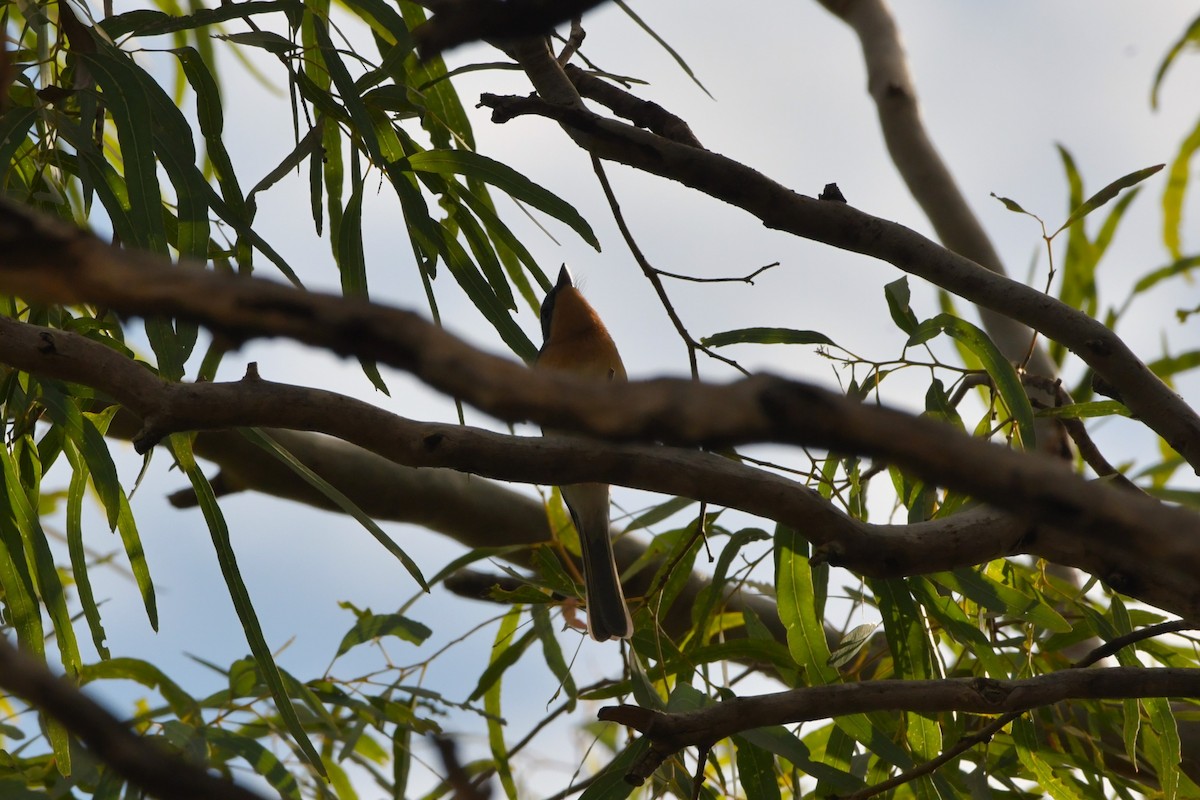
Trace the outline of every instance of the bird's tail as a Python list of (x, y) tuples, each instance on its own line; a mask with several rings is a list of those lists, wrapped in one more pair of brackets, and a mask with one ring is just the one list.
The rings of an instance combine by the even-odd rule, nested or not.
[[(624, 597), (609, 535), (608, 486), (593, 484), (581, 484), (564, 488), (564, 495), (578, 529), (583, 560), (589, 633), (596, 641), (606, 641), (613, 638), (629, 638), (633, 632), (632, 620)], [(597, 489), (603, 488), (603, 504), (600, 499)]]

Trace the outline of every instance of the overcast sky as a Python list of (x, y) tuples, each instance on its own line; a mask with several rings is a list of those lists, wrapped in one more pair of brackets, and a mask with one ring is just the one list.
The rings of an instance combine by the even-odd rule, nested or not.
[[(1168, 80), (1157, 113), (1149, 108), (1150, 83), (1161, 56), (1195, 14), (1194, 3), (1105, 1), (960, 3), (907, 0), (896, 7), (930, 132), (1014, 275), (1045, 283), (1045, 260), (1036, 223), (1005, 210), (989, 193), (1012, 197), (1055, 227), (1066, 215), (1066, 184), (1054, 144), (1072, 151), (1091, 191), (1135, 169), (1170, 160), (1199, 113), (1200, 59), (1184, 57)], [(685, 118), (704, 144), (808, 195), (835, 181), (854, 206), (927, 233), (930, 229), (885, 156), (856, 38), (814, 2), (764, 2), (741, 5), (660, 0), (633, 6), (686, 60), (712, 97), (700, 90), (658, 45), (613, 6), (587, 16), (585, 53), (604, 69), (650, 81), (639, 93)], [(752, 324), (816, 329), (867, 357), (895, 357), (903, 342), (888, 319), (882, 285), (900, 276), (894, 268), (775, 233), (740, 211), (660, 179), (613, 165), (609, 170), (627, 218), (649, 260), (664, 271), (731, 277), (779, 261), (752, 286), (667, 285), (693, 336)], [(294, 639), (280, 663), (302, 680), (324, 671), (352, 617), (336, 601), (390, 612), (414, 592), (412, 581), (352, 520), (269, 498), (241, 494), (222, 501), (243, 572), (273, 648)], [(558, 244), (524, 221), (512, 204), (500, 199), (501, 211), (549, 273), (564, 261), (572, 265), (621, 348), (631, 379), (687, 373), (686, 353), (614, 228), (586, 157), (547, 121), (525, 117), (498, 127), (472, 108), (480, 151), (514, 167), (577, 206), (599, 234), (604, 252), (596, 253), (560, 225), (548, 223)], [(199, 512), (170, 510), (162, 496), (186, 482), (160, 458), (134, 500), (159, 598), (162, 633), (151, 635), (132, 586), (111, 573), (94, 575), (114, 655), (141, 656), (172, 673), (189, 665), (184, 650), (223, 665), (247, 652)], [(340, 388), (411, 418), (453, 420), (454, 407), (396, 373), (385, 373), (393, 397), (375, 394), (355, 363), (275, 341), (229, 355), (220, 377), (234, 380), (251, 359), (266, 379)], [(244, 186), (252, 185), (287, 154), (291, 127), (286, 97), (264, 90), (228, 58), (224, 66), (227, 138)], [(368, 267), (374, 299), (419, 311), (425, 303), (395, 202), (374, 174), (364, 213)], [(338, 285), (327, 242), (312, 237), (305, 179), (301, 176), (260, 197), (259, 228), (312, 287)], [(1121, 302), (1132, 280), (1169, 260), (1159, 236), (1162, 174), (1149, 180), (1101, 270), (1104, 307)], [(1200, 304), (1195, 284), (1180, 281), (1140, 301), (1122, 334), (1145, 359), (1197, 346), (1196, 322), (1177, 324), (1174, 309)], [(436, 629), (435, 648), (496, 613), (495, 607), (454, 600), (438, 589), (410, 612)], [(836, 386), (833, 368), (809, 348), (742, 348), (730, 352), (748, 365)], [(503, 345), (445, 273), (436, 285), (446, 326), (483, 347), (501, 352)], [(555, 688), (542, 670), (527, 670), (506, 705), (513, 741), (542, 713)], [(459, 647), (451, 668), (428, 676), (428, 686), (464, 700), (485, 660), (490, 631)], [(408, 526), (388, 527), (429, 576), (459, 552), (457, 547)], [(483, 71), (456, 83), (470, 108), (481, 91), (528, 93), (520, 73)], [(1110, 460), (1153, 457), (1150, 437), (1109, 425)], [(586, 642), (579, 657), (583, 671), (612, 675), (619, 669), (615, 648)], [(547, 786), (561, 785), (572, 768), (571, 754), (549, 742), (538, 751), (561, 767), (546, 773)], [(933, 292), (911, 278), (918, 317), (937, 313)], [(451, 53), (451, 64), (498, 59), (495, 52), (478, 45)], [(1200, 247), (1194, 188), (1184, 249)], [(94, 516), (88, 542), (98, 550), (115, 547)], [(452, 730), (482, 732), (481, 720), (466, 714), (446, 723)], [(192, 670), (196, 692), (217, 689), (214, 675)], [(718, 364), (703, 364), (706, 378), (729, 381), (737, 376)], [(919, 409), (920, 394), (885, 394), (892, 403)], [(517, 319), (538, 342), (536, 314), (525, 308)], [(622, 493), (617, 499), (632, 509), (654, 501), (645, 495)], [(130, 453), (121, 476), (131, 486), (139, 464)], [(1179, 386), (1195, 406), (1200, 387), (1191, 379)], [(281, 83), (276, 61), (261, 59), (262, 70)], [(479, 413), (469, 412), (469, 423), (496, 426)], [(416, 654), (392, 647), (400, 662), (416, 660)]]

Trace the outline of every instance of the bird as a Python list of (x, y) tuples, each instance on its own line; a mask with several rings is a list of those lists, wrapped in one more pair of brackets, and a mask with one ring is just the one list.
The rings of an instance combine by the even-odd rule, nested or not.
[[(627, 375), (614, 341), (596, 312), (575, 286), (570, 270), (563, 264), (555, 285), (547, 294), (540, 309), (543, 344), (534, 365), (536, 369), (560, 371), (600, 381), (626, 381)], [(629, 638), (633, 632), (632, 620), (624, 597), (609, 535), (610, 521), (610, 489), (607, 484), (588, 482), (560, 486), (560, 490), (578, 533), (582, 555), (589, 634), (597, 641)]]

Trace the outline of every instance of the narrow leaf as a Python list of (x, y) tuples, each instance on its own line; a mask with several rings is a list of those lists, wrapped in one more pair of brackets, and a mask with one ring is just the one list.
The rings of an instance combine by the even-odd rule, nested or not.
[(416, 621), (398, 614), (375, 614), (367, 612), (360, 615), (354, 626), (345, 634), (334, 657), (339, 657), (355, 646), (386, 636), (392, 636), (419, 645), (431, 635), (432, 631), (426, 626)]
[(586, 242), (599, 251), (600, 245), (589, 225), (573, 206), (508, 166), (480, 154), (463, 150), (431, 150), (410, 155), (407, 161), (413, 170), (444, 174), (458, 174), (477, 179), (497, 187), (515, 199), (522, 201), (567, 224)]
[(1123, 190), (1133, 186), (1163, 169), (1164, 164), (1160, 164), (1141, 169), (1126, 175), (1112, 182), (1093, 195), (1081, 205), (1076, 208), (1058, 230), (1063, 230), (1113, 199)]
[(263, 431), (257, 428), (243, 428), (238, 431), (249, 440), (273, 455), (326, 497), (345, 513), (351, 516), (366, 528), (368, 532), (394, 556), (398, 559), (423, 590), (428, 591), (429, 587), (416, 563), (366, 514), (350, 499), (310, 469)]
[(884, 285), (885, 297), (891, 317), (898, 328), (912, 336), (918, 327), (918, 321), (910, 305), (910, 290), (906, 276)]
[(321, 758), (306, 734), (264, 637), (262, 629), (239, 570), (232, 547), (229, 531), (211, 486), (194, 459), (190, 440), (185, 434), (171, 434), (169, 443), (176, 460), (189, 479), (209, 528), (223, 576), (260, 674), (269, 689), (281, 718), (306, 760), (324, 777), (326, 772)]
[(1162, 196), (1163, 220), (1163, 241), (1173, 258), (1177, 260), (1182, 259), (1182, 225), (1186, 191), (1189, 183), (1191, 160), (1200, 149), (1200, 119), (1185, 138), (1171, 163), (1167, 183)]
[(730, 330), (716, 333), (702, 339), (701, 344), (711, 347), (720, 347), (738, 343), (822, 345), (837, 346), (831, 339), (818, 331), (763, 327)]
[(939, 332), (945, 332), (960, 342), (978, 357), (994, 383), (999, 394), (1016, 423), (1023, 447), (1027, 450), (1034, 450), (1036, 441), (1033, 410), (1015, 368), (1003, 355), (987, 335), (975, 325), (944, 313), (921, 323), (910, 336), (907, 347), (926, 341)]
[(506, 667), (515, 661), (534, 638), (534, 634), (530, 632), (517, 642), (513, 641), (521, 615), (520, 606), (513, 606), (501, 621), (493, 647), (488, 668), (480, 679), (480, 685), (475, 691), (484, 686), (485, 677), (490, 681), (485, 689), (484, 705), (487, 716), (488, 739), (497, 772), (508, 800), (518, 800), (518, 793), (509, 763), (508, 748), (504, 741), (501, 702), (501, 677)]

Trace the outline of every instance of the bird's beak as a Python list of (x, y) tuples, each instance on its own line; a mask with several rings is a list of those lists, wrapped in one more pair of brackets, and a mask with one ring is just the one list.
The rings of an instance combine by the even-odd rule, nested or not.
[(558, 289), (573, 287), (573, 278), (567, 265), (562, 263), (555, 288)]

